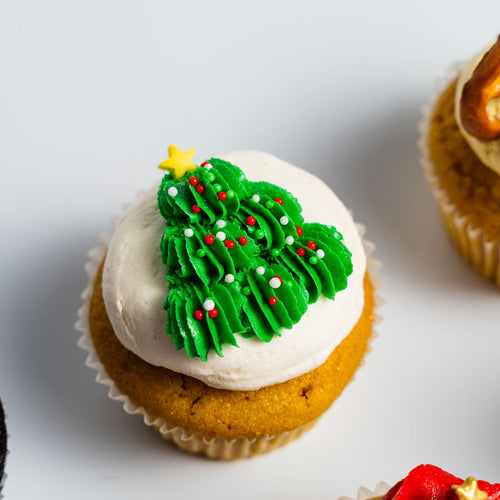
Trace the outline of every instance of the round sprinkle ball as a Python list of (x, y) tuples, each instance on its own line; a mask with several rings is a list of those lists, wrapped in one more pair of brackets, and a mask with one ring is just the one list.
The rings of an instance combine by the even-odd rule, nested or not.
[(278, 300), (276, 297), (272, 297), (268, 299), (270, 300), (268, 301), (271, 306), (273, 306), (277, 304)]
[(235, 278), (234, 279), (234, 275), (230, 274), (227, 274), (224, 279), (226, 283), (230, 283), (234, 282)]
[(291, 245), (294, 243), (294, 238), (291, 236), (287, 236), (285, 239), (286, 244)]
[(203, 258), (206, 254), (205, 250), (201, 249), (198, 249), (196, 253), (198, 257)]
[(211, 299), (206, 299), (203, 304), (203, 308), (207, 311), (209, 311), (215, 308), (215, 304), (213, 300)]
[(224, 241), (226, 238), (226, 234), (224, 232), (220, 231), (219, 230), (216, 234), (216, 236), (219, 240)]
[(297, 254), (300, 256), (304, 256), (305, 254), (305, 249), (303, 248), (298, 248), (297, 250)]
[(256, 218), (252, 216), (248, 216), (246, 220), (246, 223), (250, 226), (254, 226), (256, 223)]
[(276, 289), (280, 287), (282, 282), (281, 278), (278, 276), (274, 276), (274, 277), (270, 279), (269, 284), (271, 288)]
[(199, 321), (203, 319), (204, 315), (203, 311), (199, 310), (196, 310), (194, 313), (194, 318)]
[(278, 249), (272, 249), (270, 252), (272, 257), (278, 258), (277, 257), (279, 256), (280, 252)]
[(299, 237), (302, 236), (303, 232), (302, 228), (300, 226), (296, 226), (296, 230), (297, 234)]
[(309, 263), (312, 265), (314, 265), (318, 263), (318, 261), (317, 257), (313, 256), (311, 258), (310, 256)]
[(174, 197), (178, 194), (178, 189), (172, 186), (168, 188), (167, 193), (169, 196)]
[(234, 248), (235, 246), (235, 244), (233, 240), (226, 240), (224, 243), (227, 248), (230, 249)]
[(251, 290), (250, 287), (246, 286), (244, 287), (243, 287), (242, 291), (243, 295), (246, 295), (247, 296), (251, 294)]
[(316, 243), (312, 241), (310, 241), (307, 243), (307, 247), (312, 250), (314, 250), (316, 247)]
[(260, 266), (256, 268), (256, 273), (260, 275), (264, 275), (265, 271), (265, 270), (264, 266)]
[(205, 242), (209, 245), (213, 244), (215, 240), (215, 237), (213, 235), (209, 234), (205, 236)]
[(194, 186), (198, 184), (198, 179), (195, 177), (193, 176), (188, 179), (190, 180), (188, 180), (191, 185)]
[(259, 229), (260, 230), (255, 231), (255, 238), (258, 239), (262, 239), (264, 236), (264, 231)]
[(218, 193), (218, 196), (219, 200), (223, 201), (227, 199), (227, 193), (223, 191), (222, 191)]
[(197, 193), (201, 194), (202, 193), (205, 191), (205, 187), (203, 186), (204, 185), (198, 184), (195, 189)]
[(193, 229), (190, 228), (186, 228), (184, 231), (184, 235), (187, 237), (191, 237), (195, 234), (194, 233)]
[(210, 310), (208, 314), (211, 319), (212, 317), (212, 319), (216, 317), (217, 317), (218, 313), (218, 310), (215, 308), (214, 308)]
[(193, 205), (192, 210), (195, 213), (199, 213), (201, 210), (201, 208), (197, 205)]
[(247, 238), (244, 236), (240, 236), (238, 240), (239, 244), (243, 246), (247, 244)]
[(260, 202), (260, 196), (256, 194), (252, 196), (252, 200), (257, 203)]
[(316, 253), (317, 253), (318, 258), (323, 259), (325, 255), (325, 253), (322, 249), (318, 249)]
[(283, 225), (287, 225), (289, 221), (288, 217), (284, 216), (283, 215), (280, 219), (280, 224)]
[(226, 222), (223, 220), (217, 220), (216, 223), (217, 227), (222, 229), (223, 228), (226, 226)]
[(282, 206), (283, 204), (283, 200), (280, 198), (278, 197), (273, 200), (278, 203), (278, 204)]

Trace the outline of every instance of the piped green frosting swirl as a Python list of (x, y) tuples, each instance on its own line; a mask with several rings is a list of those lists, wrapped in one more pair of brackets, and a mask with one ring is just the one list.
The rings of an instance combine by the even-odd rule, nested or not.
[[(347, 278), (352, 272), (351, 252), (344, 245), (342, 236), (334, 227), (315, 223), (304, 223), (301, 206), (291, 193), (275, 185), (265, 182), (249, 182), (239, 168), (225, 161), (212, 158), (207, 168), (201, 167), (177, 179), (169, 173), (164, 176), (158, 192), (158, 207), (167, 224), (161, 242), (162, 260), (168, 267), (166, 278), (169, 284), (169, 293), (164, 304), (167, 314), (166, 334), (172, 334), (176, 349), (185, 348), (188, 355), (206, 360), (211, 348), (221, 357), (223, 344), (237, 345), (237, 337), (255, 337), (267, 343), (284, 328), (290, 328), (300, 320), (309, 305), (317, 301), (321, 293), (333, 301), (336, 293), (346, 288)], [(215, 304), (216, 314), (204, 308), (207, 299)]]

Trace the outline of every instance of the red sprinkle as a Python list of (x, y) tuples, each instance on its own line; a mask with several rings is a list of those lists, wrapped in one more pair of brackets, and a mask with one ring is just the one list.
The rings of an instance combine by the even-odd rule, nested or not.
[(278, 203), (282, 206), (283, 205), (283, 201), (282, 199), (278, 197), (279, 198), (275, 198), (274, 201)]
[(302, 236), (303, 232), (302, 228), (298, 226), (296, 226), (296, 230), (297, 234), (299, 237)]
[(224, 243), (225, 246), (229, 249), (230, 249), (234, 248), (235, 244), (236, 243), (232, 240), (226, 240)]
[(269, 298), (269, 301), (268, 301), (271, 306), (276, 305), (278, 301), (278, 299), (277, 298), (273, 296), (274, 297)]
[(205, 189), (203, 185), (199, 184), (200, 185), (197, 185), (195, 189), (196, 189), (196, 192), (201, 194), (202, 193), (206, 190)]
[(209, 245), (213, 244), (215, 240), (215, 237), (213, 235), (209, 234), (205, 236), (205, 242)]
[(222, 201), (226, 200), (227, 196), (227, 193), (223, 191), (222, 191), (218, 193), (218, 198)]
[(200, 166), (203, 167), (209, 166), (211, 164), (207, 161), (205, 161), (201, 163)]
[(194, 313), (194, 318), (199, 321), (203, 319), (204, 315), (202, 311), (200, 310), (196, 310)]
[(189, 178), (189, 183), (193, 186), (197, 185), (198, 183), (198, 179), (195, 177), (193, 176)]
[(280, 283), (282, 283), (282, 278), (278, 275), (276, 275), (272, 278), (276, 278), (280, 280)]
[(310, 241), (307, 243), (307, 247), (312, 250), (315, 250), (316, 246), (316, 243), (312, 241)]
[(201, 208), (197, 205), (193, 205), (192, 210), (195, 213), (199, 213), (201, 210)]
[(305, 249), (303, 248), (298, 248), (297, 250), (297, 254), (302, 257), (303, 256), (305, 255)]
[(217, 317), (218, 313), (218, 310), (215, 308), (211, 309), (208, 313), (208, 314), (210, 318), (214, 318)]
[(247, 243), (247, 238), (244, 236), (240, 236), (238, 240), (238, 241), (240, 244), (241, 245), (246, 245)]
[(250, 226), (252, 226), (256, 224), (256, 218), (252, 216), (248, 216), (246, 220), (246, 223)]

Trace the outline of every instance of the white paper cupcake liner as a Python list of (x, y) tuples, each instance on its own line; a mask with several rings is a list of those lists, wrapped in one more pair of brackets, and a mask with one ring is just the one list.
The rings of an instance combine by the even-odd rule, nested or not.
[[(89, 353), (84, 364), (97, 371), (96, 381), (109, 387), (108, 395), (111, 399), (121, 401), (124, 409), (128, 413), (142, 416), (144, 423), (155, 428), (166, 439), (173, 442), (180, 448), (193, 453), (203, 454), (211, 458), (228, 459), (243, 458), (268, 452), (284, 445), (290, 441), (298, 437), (314, 425), (318, 418), (291, 431), (281, 433), (277, 435), (265, 436), (251, 440), (247, 439), (239, 439), (229, 440), (222, 438), (205, 439), (204, 435), (187, 433), (183, 428), (170, 425), (163, 417), (152, 418), (147, 412), (144, 407), (135, 405), (128, 396), (122, 393), (117, 387), (115, 383), (107, 374), (105, 367), (100, 361), (91, 338), (89, 322), (90, 303), (99, 267), (105, 254), (112, 232), (100, 233), (99, 240), (100, 244), (88, 252), (89, 261), (85, 265), (85, 269), (88, 276), (88, 283), (82, 294), (83, 304), (78, 312), (78, 319), (74, 326), (81, 334), (77, 345)], [(361, 224), (356, 224), (364, 246), (367, 257), (367, 266), (374, 289), (375, 310), (384, 303), (382, 298), (376, 292), (383, 284), (377, 273), (381, 266), (381, 262), (371, 257), (376, 248), (373, 243), (364, 239), (366, 228)], [(374, 313), (373, 327), (366, 351), (360, 366), (364, 363), (365, 357), (371, 349), (371, 343), (377, 335), (374, 326), (381, 321), (381, 317)], [(116, 222), (117, 218), (112, 219)]]
[(358, 492), (356, 499), (344, 496), (339, 498), (339, 500), (368, 500), (374, 498), (380, 497), (384, 495), (389, 491), (390, 487), (387, 483), (382, 481), (378, 482), (373, 491), (365, 487), (359, 487)]
[(427, 139), (433, 111), (438, 98), (457, 76), (462, 66), (457, 64), (449, 70), (447, 74), (438, 84), (431, 94), (427, 105), (422, 107), (422, 118), (418, 125), (419, 137), (418, 144), (421, 154), (420, 161), (426, 177), (438, 204), (441, 214), (450, 237), (461, 254), (479, 273), (500, 287), (500, 241), (493, 241), (489, 240), (486, 233), (482, 228), (478, 227), (465, 215), (461, 214), (458, 207), (450, 199), (447, 193), (442, 187), (431, 158)]

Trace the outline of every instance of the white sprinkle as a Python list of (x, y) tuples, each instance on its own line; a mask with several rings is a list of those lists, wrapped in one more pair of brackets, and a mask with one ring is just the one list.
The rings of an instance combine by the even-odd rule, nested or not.
[(174, 197), (178, 194), (178, 189), (172, 186), (168, 189), (167, 193), (169, 196)]
[(184, 235), (189, 238), (189, 237), (193, 237), (194, 233), (193, 229), (189, 228), (187, 228), (186, 230), (185, 228)]
[(217, 227), (222, 229), (223, 228), (226, 226), (226, 222), (223, 220), (220, 220), (216, 221), (216, 223)]
[(215, 304), (213, 300), (209, 299), (206, 299), (203, 304), (203, 308), (207, 311), (209, 311), (215, 308)]
[(316, 253), (317, 253), (317, 255), (320, 259), (324, 258), (325, 254), (323, 250), (319, 249), (318, 249)]
[(285, 242), (289, 245), (291, 245), (294, 243), (294, 239), (293, 236), (288, 236), (285, 238)]
[(256, 268), (256, 273), (260, 275), (263, 275), (265, 272), (265, 268), (262, 266), (260, 266)]
[(287, 225), (289, 221), (288, 217), (284, 216), (283, 215), (280, 219), (280, 223), (283, 225)]
[(270, 287), (274, 289), (276, 289), (280, 287), (281, 285), (281, 280), (277, 277), (273, 277), (269, 282)]
[(258, 203), (260, 200), (260, 196), (256, 194), (252, 196), (252, 199), (253, 201)]
[(226, 238), (226, 234), (224, 232), (220, 231), (216, 233), (216, 238), (221, 239), (219, 240), (224, 241)]
[(233, 282), (235, 278), (234, 279), (234, 275), (230, 274), (227, 274), (225, 277), (225, 282), (227, 283), (231, 283)]

